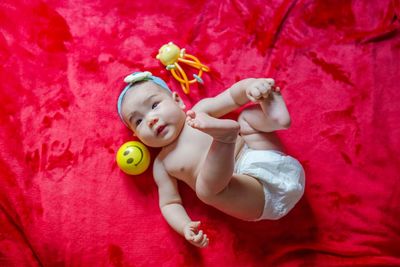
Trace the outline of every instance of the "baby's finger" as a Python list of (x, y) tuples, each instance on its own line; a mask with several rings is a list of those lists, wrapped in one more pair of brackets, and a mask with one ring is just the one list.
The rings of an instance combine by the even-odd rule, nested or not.
[(202, 243), (203, 245), (207, 240), (208, 242), (208, 237), (205, 233), (203, 236)]
[(253, 88), (250, 90), (250, 92), (251, 96), (256, 99), (260, 98), (261, 96), (260, 89), (257, 87)]
[(275, 84), (275, 83), (274, 79), (270, 78), (266, 78), (264, 79), (270, 86), (274, 86)]
[(199, 243), (200, 239), (201, 241), (203, 237), (203, 232), (201, 229), (198, 234), (193, 237), (193, 241), (197, 243)]
[(253, 97), (249, 95), (248, 94), (248, 98), (251, 102), (256, 103), (259, 101)]
[(191, 222), (190, 224), (190, 228), (194, 231), (196, 231), (199, 226), (200, 226), (201, 222), (199, 221), (194, 221), (196, 222)]
[(259, 93), (261, 97), (265, 92), (268, 92), (269, 88), (268, 84), (264, 83), (265, 84), (261, 83), (260, 85), (256, 86), (256, 87), (259, 92)]
[(201, 243), (201, 247), (206, 247), (208, 245), (209, 241), (209, 240), (205, 234), (204, 237)]
[(250, 92), (246, 92), (246, 95), (249, 100), (253, 102), (254, 102), (258, 101), (252, 96)]
[(186, 113), (187, 116), (194, 119), (196, 117), (196, 113), (192, 110), (188, 110)]
[(189, 126), (194, 127), (195, 125), (195, 124), (194, 120), (190, 119), (186, 121)]
[(271, 90), (271, 86), (268, 83), (264, 82), (260, 87), (260, 92), (262, 96), (263, 97), (267, 97), (269, 94)]

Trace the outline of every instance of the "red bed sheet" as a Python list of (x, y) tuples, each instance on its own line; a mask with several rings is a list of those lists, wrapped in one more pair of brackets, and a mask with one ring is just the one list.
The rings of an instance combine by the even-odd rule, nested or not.
[[(0, 266), (400, 266), (400, 63), (399, 2), (394, 0), (350, 1), (341, 0), (207, 1), (86, 1), (72, 0), (26, 1), (4, 0), (0, 5)], [(117, 117), (116, 99), (123, 86), (122, 78), (134, 70), (148, 70), (164, 78), (171, 88), (179, 93), (189, 107), (202, 98), (215, 95), (240, 79), (248, 77), (273, 77), (281, 87), (292, 117), (292, 128), (278, 133), (288, 152), (298, 158), (305, 167), (307, 178), (305, 195), (290, 214), (278, 221), (245, 222), (234, 219), (200, 202), (186, 185), (180, 185), (185, 207), (193, 220), (201, 220), (210, 238), (210, 247), (200, 250), (190, 245), (170, 228), (160, 214), (156, 186), (149, 171), (139, 176), (127, 176), (119, 170), (114, 160), (116, 151), (122, 143), (134, 139)], [(190, 96), (184, 96), (179, 85), (155, 58), (160, 46), (170, 41), (182, 47), (211, 68), (211, 72), (204, 75), (205, 86), (193, 86)], [(153, 159), (158, 150), (151, 150)]]

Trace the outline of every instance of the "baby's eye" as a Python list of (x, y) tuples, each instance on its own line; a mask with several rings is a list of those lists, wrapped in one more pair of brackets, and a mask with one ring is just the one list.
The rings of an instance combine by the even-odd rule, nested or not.
[(135, 123), (137, 127), (139, 124), (140, 126), (140, 124), (142, 121), (142, 119), (138, 119), (138, 121), (137, 119)]
[(159, 102), (155, 102), (152, 106), (152, 109), (156, 108), (158, 106)]

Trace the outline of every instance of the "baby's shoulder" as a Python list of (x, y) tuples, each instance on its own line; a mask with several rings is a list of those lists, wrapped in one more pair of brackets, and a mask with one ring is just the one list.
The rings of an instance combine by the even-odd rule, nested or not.
[(155, 159), (153, 163), (153, 175), (156, 182), (159, 186), (159, 183), (165, 180), (168, 180), (170, 177), (164, 163), (163, 158), (158, 155)]
[(160, 157), (160, 155), (157, 155), (155, 159), (154, 158), (153, 167), (153, 172), (154, 172), (158, 169), (165, 169), (163, 161), (163, 159), (164, 158)]
[(171, 163), (176, 162), (177, 157), (178, 158), (176, 149), (165, 149), (163, 148), (156, 157), (154, 161), (154, 166), (158, 168), (164, 169), (168, 174), (170, 172), (168, 171), (171, 164)]

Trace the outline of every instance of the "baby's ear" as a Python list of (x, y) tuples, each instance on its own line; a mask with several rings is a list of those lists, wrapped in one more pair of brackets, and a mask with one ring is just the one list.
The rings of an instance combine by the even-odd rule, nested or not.
[(177, 103), (180, 108), (184, 110), (186, 107), (183, 101), (178, 94), (179, 93), (173, 92), (172, 95), (173, 100)]

